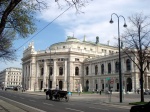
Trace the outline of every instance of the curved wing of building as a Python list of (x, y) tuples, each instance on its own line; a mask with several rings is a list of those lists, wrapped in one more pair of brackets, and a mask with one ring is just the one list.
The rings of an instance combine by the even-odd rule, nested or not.
[[(99, 37), (96, 37), (96, 42), (90, 42), (85, 40), (81, 41), (76, 38), (72, 37), (68, 37), (65, 42), (61, 42), (53, 44), (45, 50), (41, 51), (35, 51), (33, 42), (29, 44), (28, 48), (24, 50), (22, 61), (23, 67), (23, 87), (30, 91), (36, 91), (43, 90), (49, 88), (55, 89), (58, 84), (60, 89), (70, 91), (78, 91), (79, 86), (84, 91), (95, 91), (99, 90), (106, 91), (110, 89), (114, 92), (119, 92), (118, 67), (118, 48), (113, 46), (101, 44), (99, 42)], [(139, 80), (139, 73), (134, 65), (127, 55), (122, 54), (121, 59), (122, 65), (123, 83), (123, 87), (125, 91), (133, 92), (140, 87)], [(148, 84), (144, 87), (148, 89), (150, 85), (149, 86), (150, 78), (145, 76), (145, 82)]]

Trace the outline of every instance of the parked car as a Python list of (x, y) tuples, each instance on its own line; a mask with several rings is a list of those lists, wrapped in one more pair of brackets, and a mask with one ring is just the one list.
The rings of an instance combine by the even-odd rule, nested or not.
[(130, 112), (150, 112), (150, 102), (147, 103), (143, 105), (140, 105), (132, 106), (130, 110)]
[(13, 90), (15, 88), (12, 86), (7, 86), (9, 87), (5, 87), (5, 91), (8, 90)]
[(150, 95), (150, 90), (145, 90), (144, 95)]

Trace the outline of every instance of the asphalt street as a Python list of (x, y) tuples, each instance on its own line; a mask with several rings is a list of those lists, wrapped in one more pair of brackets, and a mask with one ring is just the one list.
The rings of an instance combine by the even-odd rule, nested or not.
[[(91, 111), (98, 112), (129, 112), (130, 106), (121, 105), (117, 105), (109, 104), (101, 102), (96, 102), (97, 97), (100, 97), (98, 95), (93, 98), (88, 99), (84, 97), (80, 96), (71, 96), (69, 102), (66, 102), (63, 100), (59, 102), (60, 101), (55, 101), (47, 100), (45, 99), (45, 95), (39, 95), (33, 94), (35, 95), (25, 93), (10, 91), (0, 91), (0, 98), (5, 101), (10, 103), (28, 112), (93, 112)], [(101, 97), (101, 101), (102, 101), (107, 98), (105, 97)]]

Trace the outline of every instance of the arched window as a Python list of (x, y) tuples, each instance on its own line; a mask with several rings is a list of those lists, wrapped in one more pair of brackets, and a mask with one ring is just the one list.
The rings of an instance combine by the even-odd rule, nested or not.
[(98, 73), (98, 67), (99, 66), (95, 65), (95, 75), (99, 74)]
[(44, 72), (44, 68), (41, 68), (41, 74), (42, 76)]
[(89, 67), (87, 65), (86, 70), (86, 75), (90, 74), (89, 73)]
[(126, 70), (129, 71), (131, 70), (131, 62), (128, 58), (126, 61)]
[(79, 68), (77, 67), (75, 67), (75, 75), (79, 75)]
[(61, 67), (59, 67), (59, 75), (63, 75), (63, 68)]
[(111, 63), (108, 63), (108, 73), (111, 73)]
[(104, 64), (102, 64), (101, 67), (101, 74), (104, 74)]
[(53, 70), (51, 66), (49, 69), (49, 74), (52, 75), (53, 74)]
[(115, 64), (115, 72), (118, 72), (119, 70), (119, 63), (117, 61)]

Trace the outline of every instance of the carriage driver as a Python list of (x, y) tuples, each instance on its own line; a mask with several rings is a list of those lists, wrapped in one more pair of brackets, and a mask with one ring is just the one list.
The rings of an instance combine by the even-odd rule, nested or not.
[(55, 95), (57, 95), (57, 93), (59, 90), (59, 86), (57, 84), (55, 90), (56, 90)]

